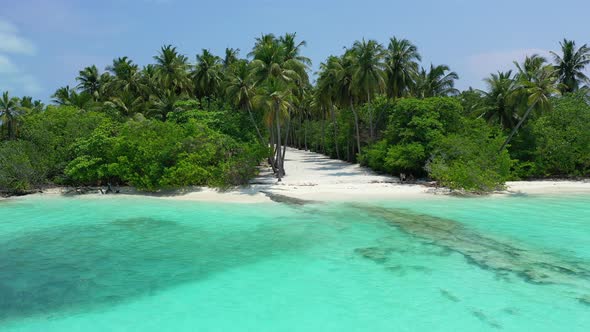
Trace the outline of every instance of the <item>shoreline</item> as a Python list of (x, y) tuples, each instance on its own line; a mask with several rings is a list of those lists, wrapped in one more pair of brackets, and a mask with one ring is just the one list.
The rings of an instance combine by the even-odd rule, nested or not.
[[(503, 197), (511, 195), (590, 194), (590, 181), (586, 180), (573, 181), (567, 180), (535, 180), (506, 182), (507, 190), (495, 192), (488, 195), (459, 195), (445, 188), (435, 188), (420, 184), (380, 183), (353, 184), (349, 183), (318, 185), (294, 185), (283, 183), (259, 185), (251, 185), (247, 187), (222, 190), (206, 187), (193, 187), (174, 190), (165, 190), (155, 193), (139, 191), (132, 187), (119, 187), (120, 192), (115, 194), (101, 194), (98, 187), (84, 188), (84, 193), (75, 193), (76, 188), (70, 187), (50, 187), (42, 190), (42, 192), (24, 195), (28, 197), (85, 197), (89, 198), (144, 197), (166, 200), (223, 203), (267, 203), (275, 201), (290, 200), (296, 202), (362, 202), (380, 200), (400, 200), (433, 199), (456, 196), (461, 197)], [(17, 199), (25, 196), (13, 196), (0, 199)]]
[(251, 181), (249, 185), (225, 190), (206, 187), (189, 187), (171, 190), (161, 190), (157, 192), (144, 192), (131, 187), (120, 187), (117, 194), (102, 194), (103, 187), (52, 187), (43, 189), (41, 193), (32, 193), (33, 196), (52, 196), (56, 195), (67, 196), (110, 197), (139, 196), (170, 200), (204, 202), (235, 203), (266, 203), (274, 201), (298, 204), (305, 202), (362, 202), (384, 200), (432, 199), (451, 196), (468, 197), (500, 197), (508, 195), (537, 195), (569, 193), (574, 194), (590, 194), (590, 179), (575, 180), (540, 180), (507, 182), (505, 190), (482, 195), (461, 193), (444, 187), (436, 187), (433, 182), (401, 183), (399, 178), (387, 175), (378, 174), (367, 168), (339, 160), (332, 159), (320, 154), (288, 148), (287, 153), (287, 175), (279, 183), (269, 167), (261, 167), (259, 175)]
[(101, 187), (51, 187), (42, 189), (40, 193), (33, 193), (28, 196), (67, 196), (112, 197), (139, 196), (170, 200), (204, 202), (235, 203), (262, 203), (276, 201), (298, 204), (305, 202), (351, 202), (385, 200), (432, 199), (451, 196), (474, 197), (498, 197), (510, 195), (579, 194), (590, 194), (590, 179), (576, 180), (549, 180), (515, 181), (506, 183), (506, 190), (483, 195), (465, 194), (442, 187), (437, 187), (429, 182), (409, 183), (401, 184), (399, 178), (378, 174), (367, 168), (334, 159), (315, 153), (288, 148), (287, 153), (287, 174), (280, 183), (276, 180), (269, 167), (262, 167), (259, 175), (251, 181), (251, 185), (224, 190), (206, 187), (190, 187), (173, 190), (161, 190), (157, 192), (144, 192), (131, 187), (117, 187), (118, 194), (100, 194)]

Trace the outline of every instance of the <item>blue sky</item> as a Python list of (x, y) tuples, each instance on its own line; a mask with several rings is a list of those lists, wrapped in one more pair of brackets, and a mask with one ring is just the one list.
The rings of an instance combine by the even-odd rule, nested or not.
[(255, 38), (262, 33), (295, 32), (309, 44), (303, 53), (313, 60), (314, 70), (329, 54), (340, 54), (343, 48), (364, 37), (386, 43), (390, 36), (408, 38), (418, 46), (425, 64), (447, 64), (460, 75), (459, 88), (483, 88), (482, 79), (493, 71), (512, 68), (512, 60), (523, 58), (525, 54), (546, 53), (559, 47), (558, 42), (565, 37), (576, 40), (579, 44), (590, 43), (590, 36), (587, 22), (590, 17), (590, 2), (581, 0), (548, 1), (544, 0), (448, 0), (444, 1), (350, 0), (302, 0), (292, 1), (251, 0), (199, 1), (177, 0), (0, 0), (0, 90), (7, 90), (16, 95), (30, 95), (45, 100), (60, 86), (76, 84), (75, 77), (82, 67), (95, 64), (102, 69), (116, 57), (127, 55), (140, 65), (148, 64), (163, 44), (173, 44), (193, 61), (196, 53), (205, 47), (220, 55), (226, 47), (240, 48), (244, 56), (249, 52)]

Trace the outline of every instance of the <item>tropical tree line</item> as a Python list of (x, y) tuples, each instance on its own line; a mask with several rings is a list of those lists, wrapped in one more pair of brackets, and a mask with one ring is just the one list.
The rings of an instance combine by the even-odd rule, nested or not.
[[(405, 39), (391, 38), (386, 45), (373, 40), (360, 40), (345, 48), (343, 54), (331, 56), (321, 63), (314, 84), (310, 80), (311, 60), (301, 54), (306, 41), (300, 41), (293, 32), (280, 36), (265, 34), (257, 38), (251, 51), (242, 58), (239, 49), (228, 48), (221, 57), (204, 48), (192, 62), (172, 45), (163, 46), (153, 58), (154, 63), (141, 67), (126, 57), (117, 58), (102, 71), (95, 66), (86, 67), (79, 72), (76, 86), (58, 88), (51, 102), (59, 107), (72, 107), (83, 113), (99, 113), (121, 122), (143, 119), (164, 122), (177, 122), (190, 117), (187, 105), (196, 105), (201, 115), (192, 117), (195, 122), (205, 112), (234, 111), (248, 120), (252, 135), (257, 144), (268, 149), (266, 158), (279, 180), (286, 174), (285, 158), (287, 146), (313, 150), (351, 162), (373, 160), (385, 164), (384, 159), (367, 157), (379, 146), (389, 158), (388, 165), (404, 165), (408, 154), (423, 155), (410, 167), (378, 167), (373, 162), (368, 166), (395, 174), (406, 172), (433, 176), (428, 170), (439, 147), (430, 144), (422, 153), (410, 136), (434, 135), (437, 142), (457, 133), (442, 120), (447, 114), (442, 109), (458, 107), (462, 118), (486, 122), (488, 134), (501, 142), (495, 152), (500, 155), (506, 150), (512, 158), (531, 159), (522, 152), (527, 136), (518, 132), (527, 128), (528, 122), (551, 112), (558, 97), (587, 92), (588, 80), (584, 71), (590, 60), (590, 49), (585, 45), (578, 47), (574, 41), (565, 40), (560, 43), (561, 51), (547, 59), (539, 55), (528, 56), (523, 63), (515, 63), (515, 70), (496, 73), (485, 79), (487, 89), (459, 91), (454, 86), (459, 76), (446, 65), (421, 65), (422, 57), (416, 45)], [(20, 140), (20, 132), (27, 115), (47, 112), (48, 107), (30, 97), (14, 98), (4, 93), (0, 102), (3, 140)], [(448, 97), (456, 102), (435, 101), (424, 104), (418, 100), (440, 100)], [(403, 141), (413, 147), (390, 148)], [(404, 123), (394, 120), (414, 113)], [(411, 131), (410, 126), (422, 126), (420, 130)], [(462, 124), (481, 128), (478, 123)]]

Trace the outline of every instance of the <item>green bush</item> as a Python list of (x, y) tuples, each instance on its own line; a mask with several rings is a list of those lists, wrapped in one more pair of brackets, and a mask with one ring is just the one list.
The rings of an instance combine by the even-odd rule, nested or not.
[(437, 146), (432, 158), (426, 167), (430, 177), (436, 180), (441, 184), (452, 189), (462, 189), (477, 192), (487, 192), (502, 188), (505, 181), (509, 179), (512, 162), (506, 149), (498, 152), (504, 141), (504, 136), (495, 132), (481, 120), (469, 120), (465, 119), (463, 128), (460, 132), (448, 135), (437, 142)]
[(554, 176), (585, 177), (590, 176), (590, 131), (588, 127), (590, 123), (590, 107), (582, 93), (564, 96), (555, 100), (553, 111), (543, 115), (532, 124), (532, 130), (536, 140), (535, 159), (537, 176)]
[(43, 157), (32, 143), (24, 141), (7, 141), (0, 144), (0, 190), (11, 192), (18, 192), (31, 189), (39, 185), (43, 184), (46, 174), (46, 170), (44, 166)]
[(225, 186), (242, 184), (255, 175), (258, 164), (268, 152), (257, 143), (245, 143), (211, 129), (194, 119), (189, 119), (187, 123), (164, 122), (144, 119), (140, 121), (130, 120), (123, 124), (106, 123), (94, 130), (91, 136), (78, 142), (75, 148), (77, 157), (67, 167), (65, 172), (73, 181), (88, 184), (100, 184), (110, 182), (125, 183), (144, 190), (152, 191), (165, 187), (176, 187), (192, 185), (204, 185)]

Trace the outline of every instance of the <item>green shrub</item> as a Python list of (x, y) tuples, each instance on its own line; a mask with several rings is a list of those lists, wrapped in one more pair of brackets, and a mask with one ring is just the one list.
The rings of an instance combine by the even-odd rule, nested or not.
[(44, 166), (43, 156), (30, 142), (22, 141), (7, 141), (0, 144), (0, 190), (12, 192), (18, 192), (31, 189), (39, 185), (43, 184), (46, 174), (46, 170)]
[(465, 120), (463, 130), (458, 133), (448, 135), (440, 140), (431, 160), (426, 167), (430, 177), (436, 180), (441, 184), (452, 189), (462, 189), (477, 192), (487, 192), (502, 188), (505, 181), (509, 179), (512, 162), (506, 149), (498, 152), (504, 141), (504, 136), (494, 132), (482, 120)]

